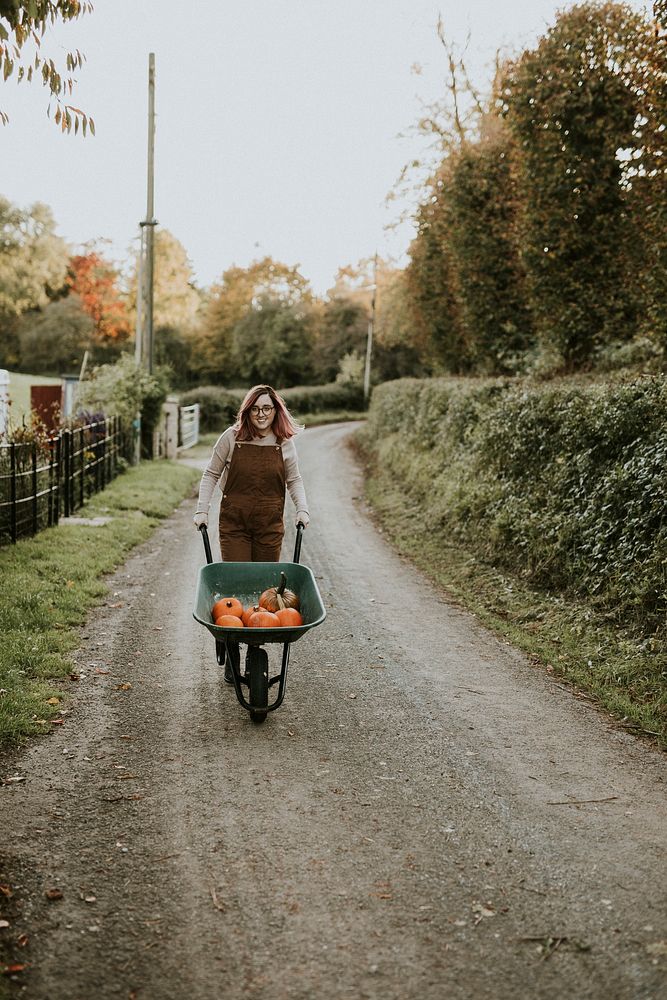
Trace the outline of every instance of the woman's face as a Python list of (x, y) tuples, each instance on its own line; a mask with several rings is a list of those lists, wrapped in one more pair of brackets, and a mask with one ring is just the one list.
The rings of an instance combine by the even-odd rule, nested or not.
[(268, 393), (262, 393), (255, 401), (250, 410), (250, 422), (255, 432), (261, 437), (266, 436), (270, 431), (275, 415), (275, 409), (271, 398)]

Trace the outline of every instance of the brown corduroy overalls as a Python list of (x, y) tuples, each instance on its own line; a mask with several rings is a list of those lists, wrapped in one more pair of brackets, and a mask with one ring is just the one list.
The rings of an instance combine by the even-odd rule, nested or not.
[(285, 471), (281, 445), (259, 445), (243, 442), (235, 442), (220, 509), (219, 528), (222, 561), (279, 561), (284, 529)]

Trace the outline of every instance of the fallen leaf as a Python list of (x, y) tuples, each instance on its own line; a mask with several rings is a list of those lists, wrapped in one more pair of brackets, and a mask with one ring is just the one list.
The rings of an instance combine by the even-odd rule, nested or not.
[(74, 673), (70, 673), (69, 677), (71, 681), (79, 681), (81, 676), (77, 673), (72, 672)]
[(60, 889), (56, 888), (50, 888), (45, 890), (45, 894), (46, 898), (52, 901), (59, 900), (63, 898), (63, 893)]
[(121, 684), (116, 686), (116, 690), (126, 691), (132, 689), (132, 684), (129, 682), (125, 682)]
[(13, 892), (10, 886), (6, 884), (0, 884), (0, 894), (7, 898), (12, 898)]
[(161, 631), (163, 630), (163, 626), (154, 626), (154, 630), (157, 631)]
[(56, 718), (58, 719), (54, 719), (50, 720), (50, 723), (54, 725), (59, 725), (64, 724), (65, 719), (60, 718)]
[(52, 705), (56, 705), (60, 704), (61, 699), (55, 696), (48, 699), (47, 699), (46, 703)]
[(667, 955), (667, 940), (654, 942), (646, 945), (646, 953), (653, 955)]
[(0, 783), (7, 785), (13, 783), (21, 783), (26, 781), (26, 778), (24, 776), (14, 775), (15, 776), (10, 776), (2, 779)]
[(98, 674), (103, 675), (107, 675), (111, 672), (97, 667), (95, 669), (95, 673)]
[(217, 897), (216, 891), (213, 887), (211, 890), (211, 897), (214, 905), (217, 910), (221, 912), (225, 912), (225, 908), (224, 904), (219, 901)]
[(87, 903), (95, 903), (97, 900), (96, 896), (93, 895), (89, 895), (84, 897), (84, 901)]
[(24, 971), (28, 966), (25, 964), (14, 963), (16, 964), (8, 965), (4, 966), (2, 970), (3, 974), (8, 975)]
[(29, 942), (29, 936), (25, 933), (21, 933), (16, 940), (18, 947), (22, 948), (26, 947)]
[(0, 928), (8, 928), (10, 925), (8, 921), (3, 919), (1, 920), (0, 921)]
[(110, 608), (117, 609), (123, 607), (123, 606), (122, 602), (119, 602), (115, 603), (109, 603), (107, 606)]
[(355, 694), (349, 694), (348, 697), (349, 699), (353, 700), (357, 698), (357, 695)]

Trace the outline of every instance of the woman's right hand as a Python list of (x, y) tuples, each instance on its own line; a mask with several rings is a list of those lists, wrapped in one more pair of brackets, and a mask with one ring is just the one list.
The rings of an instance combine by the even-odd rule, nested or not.
[(203, 526), (201, 525), (208, 526), (208, 514), (204, 512), (198, 512), (193, 516), (193, 521), (198, 530)]

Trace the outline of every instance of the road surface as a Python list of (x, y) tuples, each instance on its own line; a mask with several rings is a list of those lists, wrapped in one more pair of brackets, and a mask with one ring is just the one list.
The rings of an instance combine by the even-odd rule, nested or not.
[(112, 578), (109, 598), (83, 631), (70, 714), (52, 736), (2, 764), (2, 772), (27, 779), (0, 788), (2, 881), (13, 886), (11, 926), (1, 933), (29, 938), (14, 958), (29, 965), (11, 984), (10, 994), (38, 1000), (242, 1000), (486, 1000), (584, 999), (660, 1000), (667, 995), (667, 820), (665, 755), (630, 737), (447, 601), (389, 547), (364, 510), (361, 475), (348, 448), (349, 424), (307, 430), (299, 443), (300, 461), (313, 512), (301, 555), (316, 575), (329, 617), (293, 646), (285, 704), (261, 726), (253, 725), (221, 678), (210, 635), (190, 617), (195, 580), (204, 553), (191, 521), (192, 502), (185, 503)]

